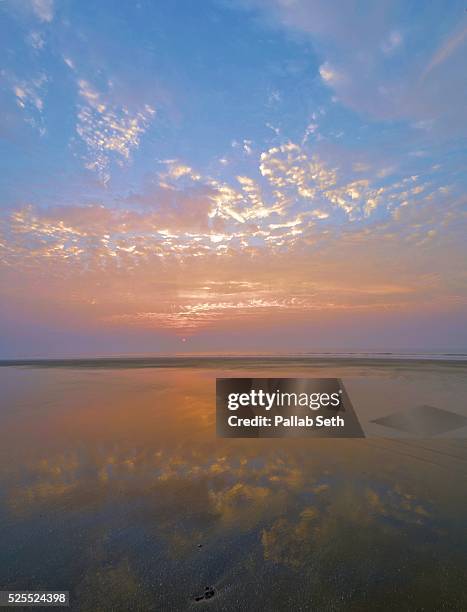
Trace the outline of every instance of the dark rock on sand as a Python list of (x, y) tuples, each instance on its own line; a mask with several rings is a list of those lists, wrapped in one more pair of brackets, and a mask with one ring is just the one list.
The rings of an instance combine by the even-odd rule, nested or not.
[(203, 595), (198, 595), (193, 598), (197, 602), (207, 599), (211, 598), (215, 595), (215, 591), (214, 587), (210, 586), (205, 586), (205, 591)]

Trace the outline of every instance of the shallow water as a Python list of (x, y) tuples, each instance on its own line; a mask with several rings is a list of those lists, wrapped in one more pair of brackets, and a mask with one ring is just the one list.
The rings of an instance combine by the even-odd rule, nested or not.
[[(425, 395), (436, 398), (435, 406), (457, 400), (467, 404), (467, 363), (370, 360), (202, 360), (168, 363), (58, 363), (42, 367), (0, 367), (0, 589), (69, 590), (73, 610), (174, 610), (197, 609), (228, 610), (467, 610), (467, 444), (465, 438), (418, 440), (374, 438), (365, 440), (271, 439), (215, 439), (215, 376), (334, 376), (343, 378), (355, 405), (378, 415), (395, 402), (426, 401)], [(212, 586), (215, 595), (196, 602)]]

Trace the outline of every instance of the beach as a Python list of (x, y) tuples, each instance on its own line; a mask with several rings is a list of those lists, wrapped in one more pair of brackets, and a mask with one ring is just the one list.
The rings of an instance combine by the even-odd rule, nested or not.
[[(7, 590), (69, 590), (72, 610), (403, 610), (467, 610), (465, 579), (467, 568), (467, 446), (464, 428), (414, 438), (410, 433), (398, 431), (393, 435), (381, 425), (367, 423), (405, 407), (428, 404), (463, 414), (467, 401), (467, 362), (463, 359), (367, 357), (300, 356), (267, 358), (157, 358), (23, 362), (2, 362), (0, 369), (0, 589)], [(219, 439), (215, 433), (215, 378), (232, 377), (341, 377), (369, 436), (365, 439)]]

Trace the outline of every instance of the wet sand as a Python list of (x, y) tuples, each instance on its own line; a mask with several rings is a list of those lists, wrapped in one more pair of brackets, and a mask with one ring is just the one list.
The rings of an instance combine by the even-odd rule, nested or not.
[(263, 376), (342, 377), (355, 405), (361, 404), (366, 416), (376, 418), (405, 403), (426, 403), (427, 396), (440, 408), (457, 403), (461, 412), (467, 404), (467, 364), (461, 361), (307, 358), (224, 360), (66, 362), (0, 367), (0, 588), (69, 590), (72, 610), (467, 610), (467, 446), (462, 430), (439, 439), (373, 438), (364, 440), (272, 439), (227, 440), (215, 438), (215, 376)]

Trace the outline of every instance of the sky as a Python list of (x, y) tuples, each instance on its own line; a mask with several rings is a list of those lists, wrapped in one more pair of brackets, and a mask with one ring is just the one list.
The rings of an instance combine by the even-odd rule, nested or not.
[(68, 0), (5, 0), (0, 3), (0, 358), (159, 353), (289, 353), (328, 350), (467, 351), (466, 265), (467, 9), (464, 1), (238, 0), (99, 2)]

